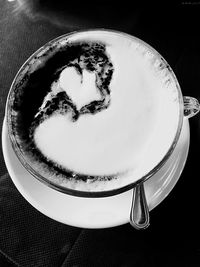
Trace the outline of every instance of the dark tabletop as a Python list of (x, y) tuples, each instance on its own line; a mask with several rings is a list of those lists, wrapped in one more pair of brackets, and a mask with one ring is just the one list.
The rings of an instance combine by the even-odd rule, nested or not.
[[(181, 177), (175, 187), (167, 198), (150, 213), (151, 219), (151, 226), (144, 231), (136, 231), (128, 224), (112, 228), (94, 230), (77, 228), (59, 223), (45, 216), (35, 209), (22, 197), (13, 184), (7, 172), (0, 147), (0, 266), (32, 266), (36, 267), (45, 266), (139, 266), (200, 266), (200, 219), (199, 215), (200, 207), (200, 177), (199, 173), (200, 125), (200, 116), (198, 115), (190, 120), (191, 137), (189, 155)], [(124, 31), (142, 39), (159, 51), (172, 67), (180, 83), (183, 94), (200, 98), (200, 3), (182, 2), (175, 6), (160, 5), (159, 12), (153, 7), (144, 5), (132, 7), (122, 0), (123, 5), (107, 6), (105, 0), (91, 12), (90, 5), (83, 5), (77, 10), (77, 2), (71, 5), (66, 10), (58, 9), (59, 18), (49, 11), (42, 13), (38, 7), (34, 9), (34, 13), (27, 12), (20, 10), (17, 1), (10, 1), (0, 0), (0, 126), (2, 126), (6, 99), (9, 88), (16, 73), (25, 60), (37, 49), (48, 41), (62, 34), (78, 29), (100, 27), (110, 28)]]

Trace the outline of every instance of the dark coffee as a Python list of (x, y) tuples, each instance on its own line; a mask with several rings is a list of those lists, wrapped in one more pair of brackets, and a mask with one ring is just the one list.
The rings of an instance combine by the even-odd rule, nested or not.
[[(8, 114), (9, 134), (20, 159), (27, 169), (40, 179), (56, 186), (85, 191), (105, 191), (123, 186), (135, 181), (149, 172), (164, 156), (171, 144), (176, 133), (179, 117), (179, 107), (176, 101), (178, 97), (176, 86), (168, 66), (156, 53), (143, 43), (127, 35), (110, 31), (86, 31), (62, 37), (51, 42), (35, 53), (21, 69), (12, 86), (8, 101)], [(146, 160), (150, 155), (157, 142), (163, 143), (158, 137), (167, 131), (169, 123), (172, 127), (166, 133), (164, 145), (157, 149), (149, 164)]]

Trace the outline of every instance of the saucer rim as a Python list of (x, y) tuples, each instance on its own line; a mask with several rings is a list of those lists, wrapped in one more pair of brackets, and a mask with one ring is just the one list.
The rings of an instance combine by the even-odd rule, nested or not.
[[(97, 226), (87, 225), (83, 225), (83, 223), (79, 222), (75, 224), (72, 224), (68, 222), (67, 223), (65, 219), (58, 217), (57, 214), (52, 216), (47, 212), (46, 212), (42, 206), (43, 205), (38, 204), (38, 201), (33, 200), (33, 198), (26, 192), (22, 189), (23, 187), (20, 183), (16, 182), (16, 177), (15, 179), (16, 174), (13, 173), (12, 167), (10, 167), (10, 163), (7, 157), (6, 153), (8, 153), (6, 150), (6, 145), (5, 143), (7, 138), (8, 143), (9, 142), (8, 138), (6, 135), (6, 127), (5, 118), (3, 122), (2, 133), (2, 146), (3, 154), (7, 169), (13, 182), (17, 188), (18, 190), (22, 195), (32, 206), (43, 214), (52, 219), (56, 221), (60, 222), (64, 224), (73, 226), (78, 227), (92, 229), (103, 228), (107, 228), (114, 227), (122, 225), (126, 223), (128, 223), (127, 219), (123, 219), (119, 222), (120, 221), (116, 221), (116, 224), (112, 223), (112, 225), (108, 224), (107, 223), (102, 221), (101, 225)], [(184, 160), (181, 167), (180, 173), (176, 179), (175, 183), (173, 185), (167, 194), (164, 195), (160, 201), (156, 202), (156, 204), (149, 210), (151, 210), (158, 206), (170, 193), (173, 189), (180, 177), (185, 165), (188, 156), (190, 141), (190, 133), (189, 122), (188, 120), (184, 120), (186, 123), (187, 137), (187, 148), (185, 154)], [(126, 192), (113, 196), (114, 197), (119, 197), (119, 195), (126, 194), (124, 193), (131, 192), (132, 194), (132, 189)], [(73, 198), (78, 198), (75, 196), (73, 196), (65, 194), (69, 199), (70, 196), (73, 200)], [(35, 179), (34, 177), (23, 168), (25, 172), (27, 172), (31, 177), (31, 178)], [(56, 190), (49, 187), (47, 187), (51, 190), (55, 190), (54, 191)], [(146, 182), (148, 181), (144, 181), (144, 185)], [(150, 179), (154, 178), (152, 176)], [(42, 183), (38, 181), (38, 182), (42, 184)], [(102, 198), (98, 198), (96, 199), (100, 199)], [(56, 192), (60, 193), (59, 191)], [(108, 198), (112, 198), (112, 195), (111, 197)]]

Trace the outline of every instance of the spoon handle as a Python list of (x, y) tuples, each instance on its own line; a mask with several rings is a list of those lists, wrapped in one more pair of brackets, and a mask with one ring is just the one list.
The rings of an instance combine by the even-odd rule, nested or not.
[(131, 206), (130, 219), (130, 224), (135, 228), (139, 230), (140, 229), (144, 229), (148, 227), (149, 225), (149, 211), (147, 203), (144, 189), (144, 185), (143, 183), (139, 183), (133, 190), (132, 207)]

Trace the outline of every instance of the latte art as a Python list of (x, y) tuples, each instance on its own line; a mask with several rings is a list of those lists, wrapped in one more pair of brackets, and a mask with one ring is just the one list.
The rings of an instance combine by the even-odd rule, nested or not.
[(159, 163), (169, 150), (177, 133), (180, 113), (179, 106), (179, 98), (176, 81), (166, 62), (149, 46), (137, 39), (125, 34), (97, 30), (77, 33), (60, 38), (46, 46), (25, 65), (15, 82), (13, 91), (10, 95), (12, 106), (12, 128), (18, 146), (25, 160), (33, 170), (55, 185), (85, 191), (104, 191), (122, 187), (134, 182), (146, 175)]

